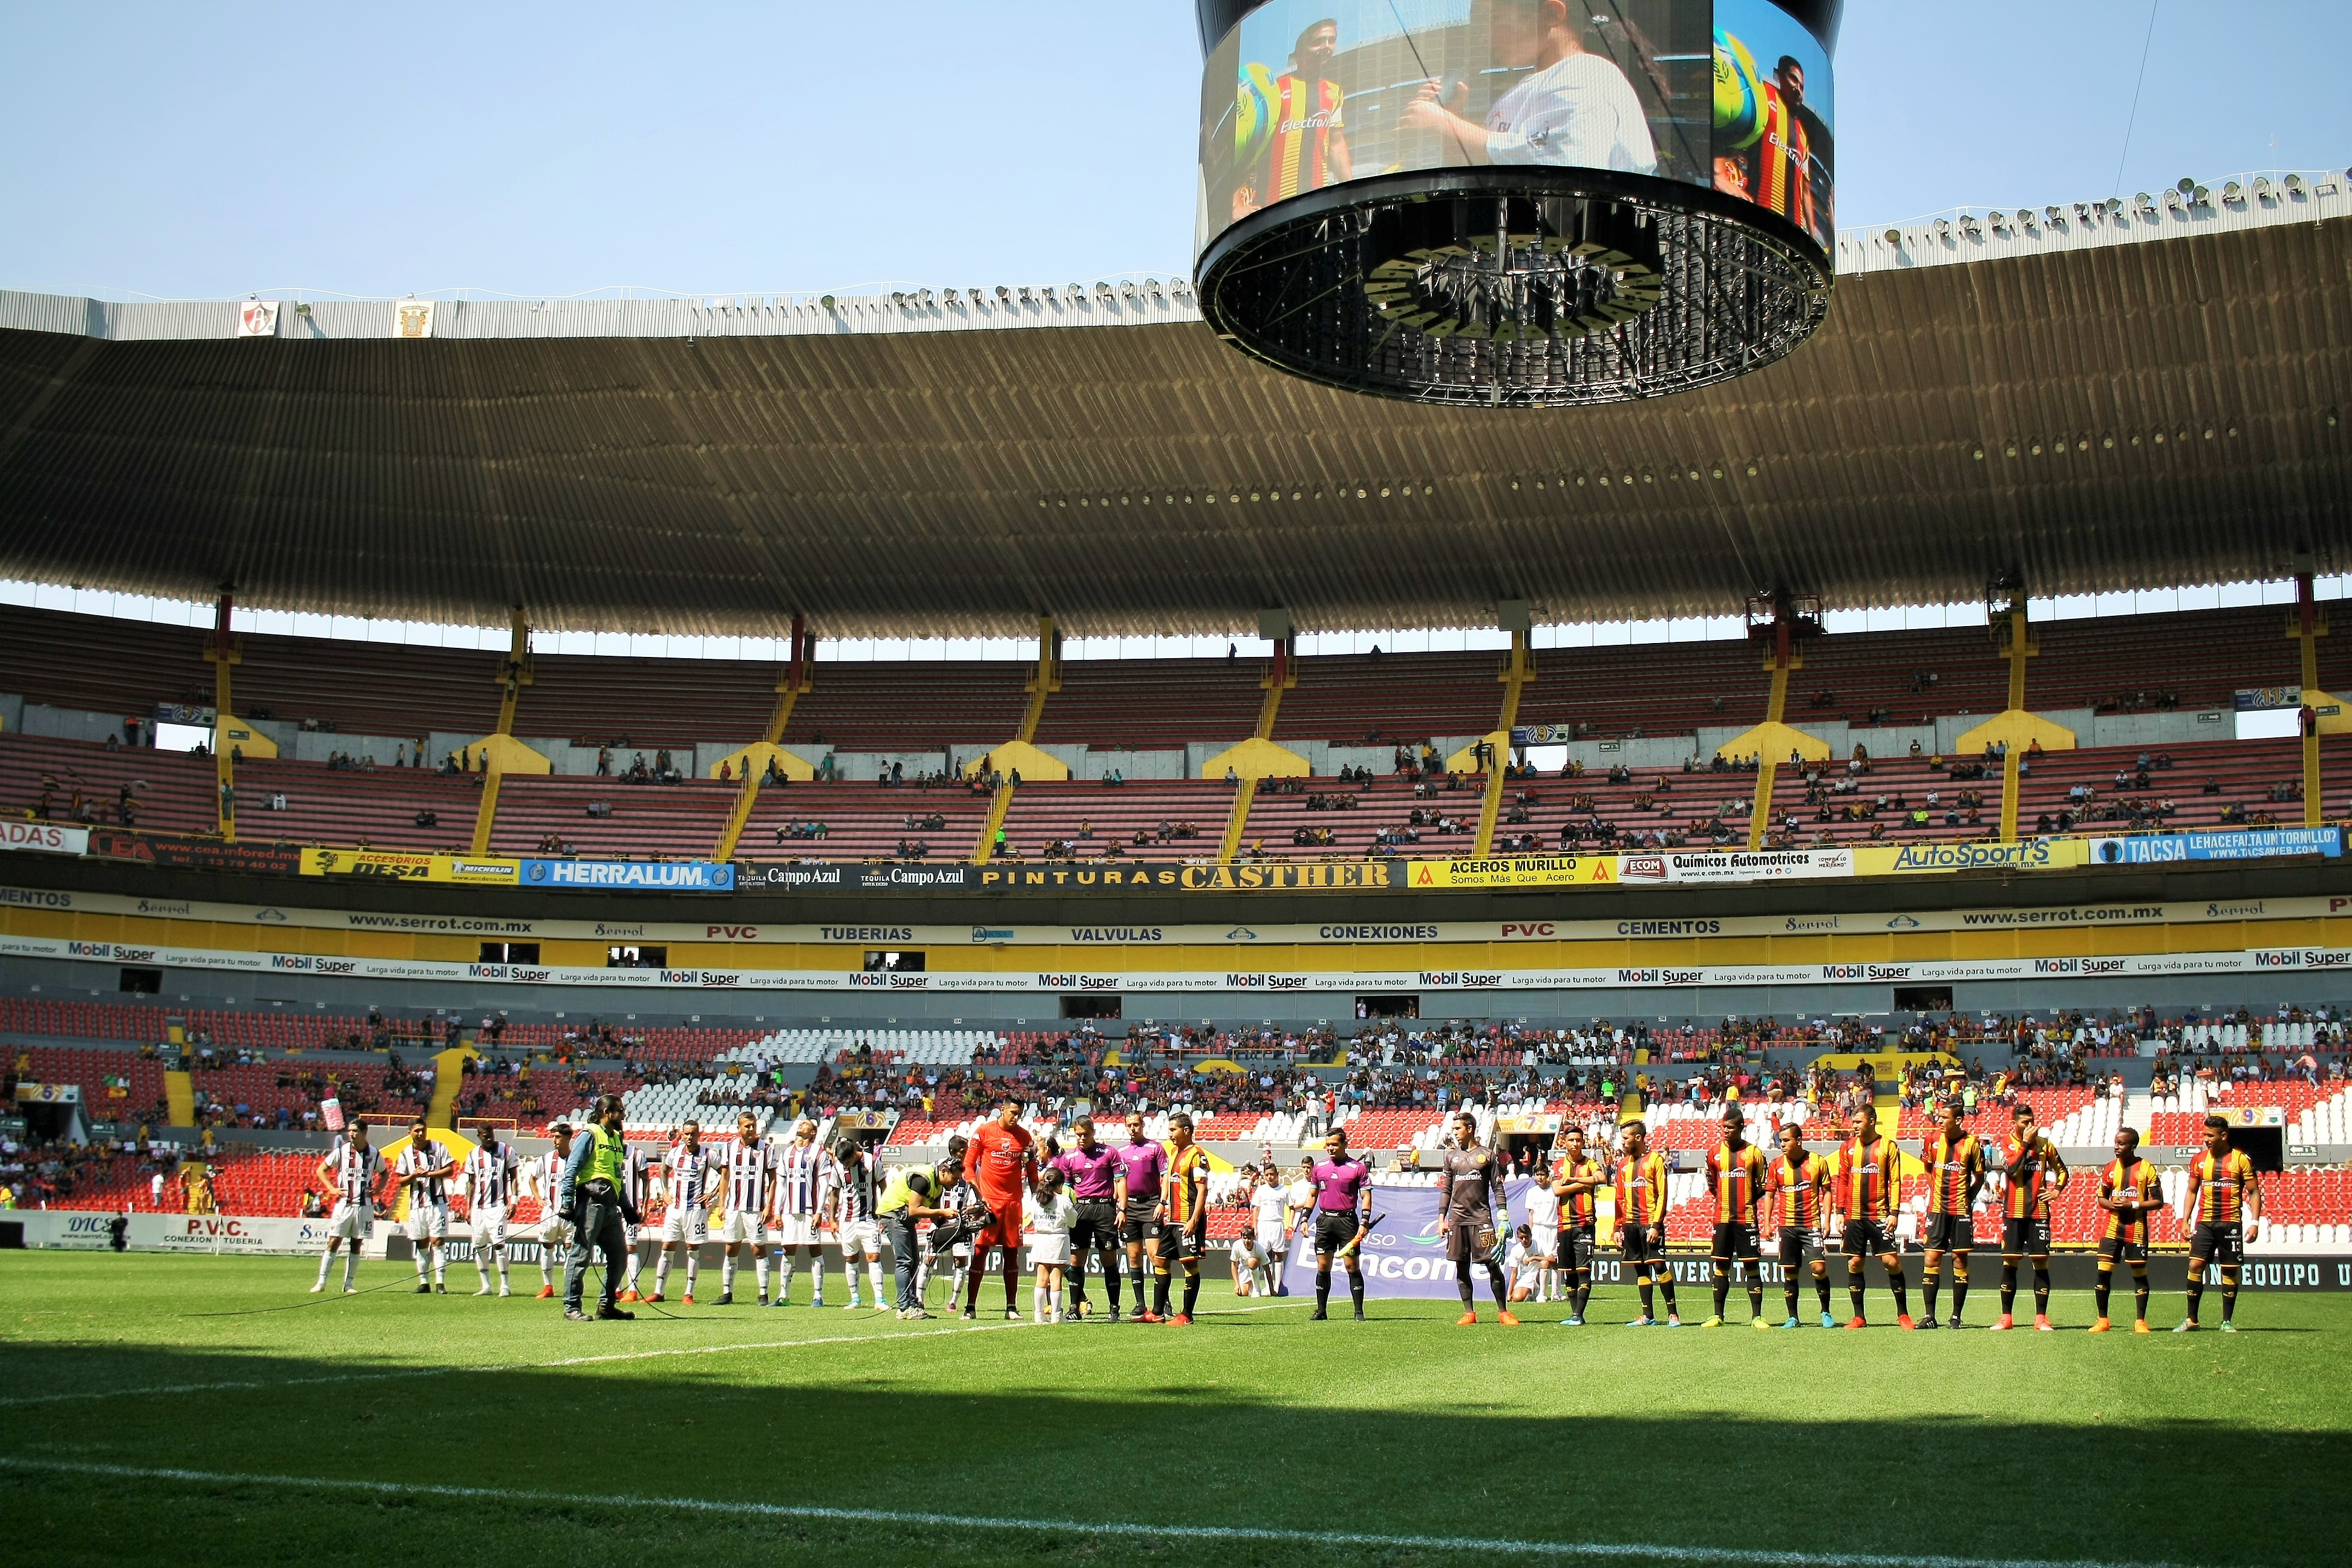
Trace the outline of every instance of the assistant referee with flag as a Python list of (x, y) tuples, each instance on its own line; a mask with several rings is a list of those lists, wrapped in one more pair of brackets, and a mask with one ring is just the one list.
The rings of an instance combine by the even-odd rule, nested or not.
[(604, 1261), (597, 1320), (634, 1321), (634, 1313), (619, 1309), (615, 1298), (625, 1270), (627, 1246), (624, 1223), (638, 1223), (629, 1203), (625, 1175), (626, 1151), (622, 1135), (624, 1110), (619, 1096), (601, 1096), (561, 1172), (555, 1200), (558, 1210), (570, 1217), (575, 1231), (565, 1275), (564, 1316), (568, 1321), (590, 1321), (583, 1308), (583, 1279), (593, 1251), (602, 1251)]

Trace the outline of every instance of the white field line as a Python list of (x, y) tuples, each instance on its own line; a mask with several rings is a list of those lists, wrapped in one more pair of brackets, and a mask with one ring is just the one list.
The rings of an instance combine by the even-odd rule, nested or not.
[(371, 1495), (433, 1498), (458, 1501), (630, 1510), (659, 1510), (730, 1517), (1143, 1539), (1255, 1542), (1325, 1549), (1340, 1546), (1547, 1558), (1750, 1565), (1754, 1568), (2168, 1568), (2142, 1561), (2128, 1565), (2093, 1561), (1826, 1552), (1645, 1543), (1549, 1542), (1489, 1537), (1411, 1535), (1240, 1526), (1039, 1520), (734, 1500), (548, 1492), (526, 1489), (201, 1471), (0, 1456), (0, 1468), (28, 1472), (317, 1492), (323, 1489)]

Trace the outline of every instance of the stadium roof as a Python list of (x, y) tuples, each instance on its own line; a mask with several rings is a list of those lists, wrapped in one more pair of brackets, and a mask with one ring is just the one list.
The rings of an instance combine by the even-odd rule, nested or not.
[(1827, 327), (1790, 360), (1716, 389), (1620, 407), (1517, 413), (1401, 405), (1292, 381), (1220, 345), (1181, 282), (825, 297), (437, 302), (427, 340), (394, 337), (395, 301), (287, 303), (268, 338), (240, 338), (237, 301), (128, 304), (0, 292), (0, 575), (197, 600), (233, 582), (243, 602), (294, 611), (494, 625), (517, 603), (543, 628), (773, 635), (799, 610), (823, 636), (1018, 635), (1043, 611), (1079, 635), (1228, 632), (1283, 607), (1299, 630), (1490, 625), (1508, 599), (1553, 622), (1725, 615), (1768, 588), (1819, 595), (1829, 607), (1967, 601), (2013, 568), (2038, 596), (2275, 578), (2307, 547), (2323, 572), (2352, 566), (2343, 407), (2352, 402), (2352, 192), (2331, 174), (2023, 213), (1967, 212), (1838, 239), (1840, 279)]

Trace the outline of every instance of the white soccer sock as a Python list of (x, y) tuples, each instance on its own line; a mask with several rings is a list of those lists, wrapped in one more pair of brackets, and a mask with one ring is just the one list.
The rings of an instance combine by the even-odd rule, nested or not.
[(866, 1267), (874, 1305), (878, 1310), (881, 1305), (883, 1297), (883, 1269), (878, 1258), (868, 1259)]
[(324, 1283), (328, 1277), (331, 1266), (336, 1254), (333, 1250), (322, 1250), (318, 1271), (318, 1279), (320, 1284)]
[(552, 1266), (554, 1251), (553, 1246), (542, 1240), (540, 1248), (539, 1267), (541, 1275), (543, 1287), (552, 1286)]
[(769, 1295), (770, 1271), (768, 1262), (765, 1258), (755, 1255), (754, 1265), (760, 1298), (764, 1300)]
[(498, 1253), (497, 1261), (497, 1271), (499, 1286), (502, 1292), (510, 1289), (509, 1264), (509, 1260), (502, 1247)]
[(354, 1281), (359, 1255), (358, 1246), (354, 1244), (344, 1255), (343, 1281), (346, 1286), (352, 1285)]
[(656, 1256), (655, 1294), (665, 1294), (670, 1267), (669, 1252), (666, 1248)]
[(776, 1279), (775, 1300), (787, 1300), (791, 1290), (793, 1265), (790, 1255), (780, 1250), (775, 1254)]
[(685, 1260), (685, 1294), (691, 1296), (694, 1290), (698, 1270), (698, 1256), (693, 1251), (688, 1251)]
[(444, 1248), (436, 1247), (434, 1252), (434, 1280), (436, 1285), (446, 1283), (446, 1254)]
[(487, 1289), (490, 1286), (492, 1270), (490, 1255), (488, 1249), (477, 1248), (474, 1257), (482, 1287)]
[(737, 1268), (737, 1258), (730, 1253), (722, 1258), (722, 1293), (731, 1294)]
[(417, 1278), (420, 1284), (429, 1283), (429, 1254), (425, 1247), (419, 1246), (415, 1253), (415, 1259)]
[(822, 1306), (823, 1302), (824, 1268), (822, 1252), (814, 1252), (810, 1262), (813, 1288), (813, 1305)]
[(626, 1268), (626, 1288), (633, 1291), (636, 1289), (642, 1268), (643, 1258), (641, 1251), (635, 1247), (632, 1247), (628, 1254)]

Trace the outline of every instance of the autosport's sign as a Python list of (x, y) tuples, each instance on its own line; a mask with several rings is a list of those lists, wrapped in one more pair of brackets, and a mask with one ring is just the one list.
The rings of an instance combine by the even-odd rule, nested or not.
[(78, 856), (88, 853), (89, 835), (89, 828), (42, 822), (0, 819), (0, 848)]

